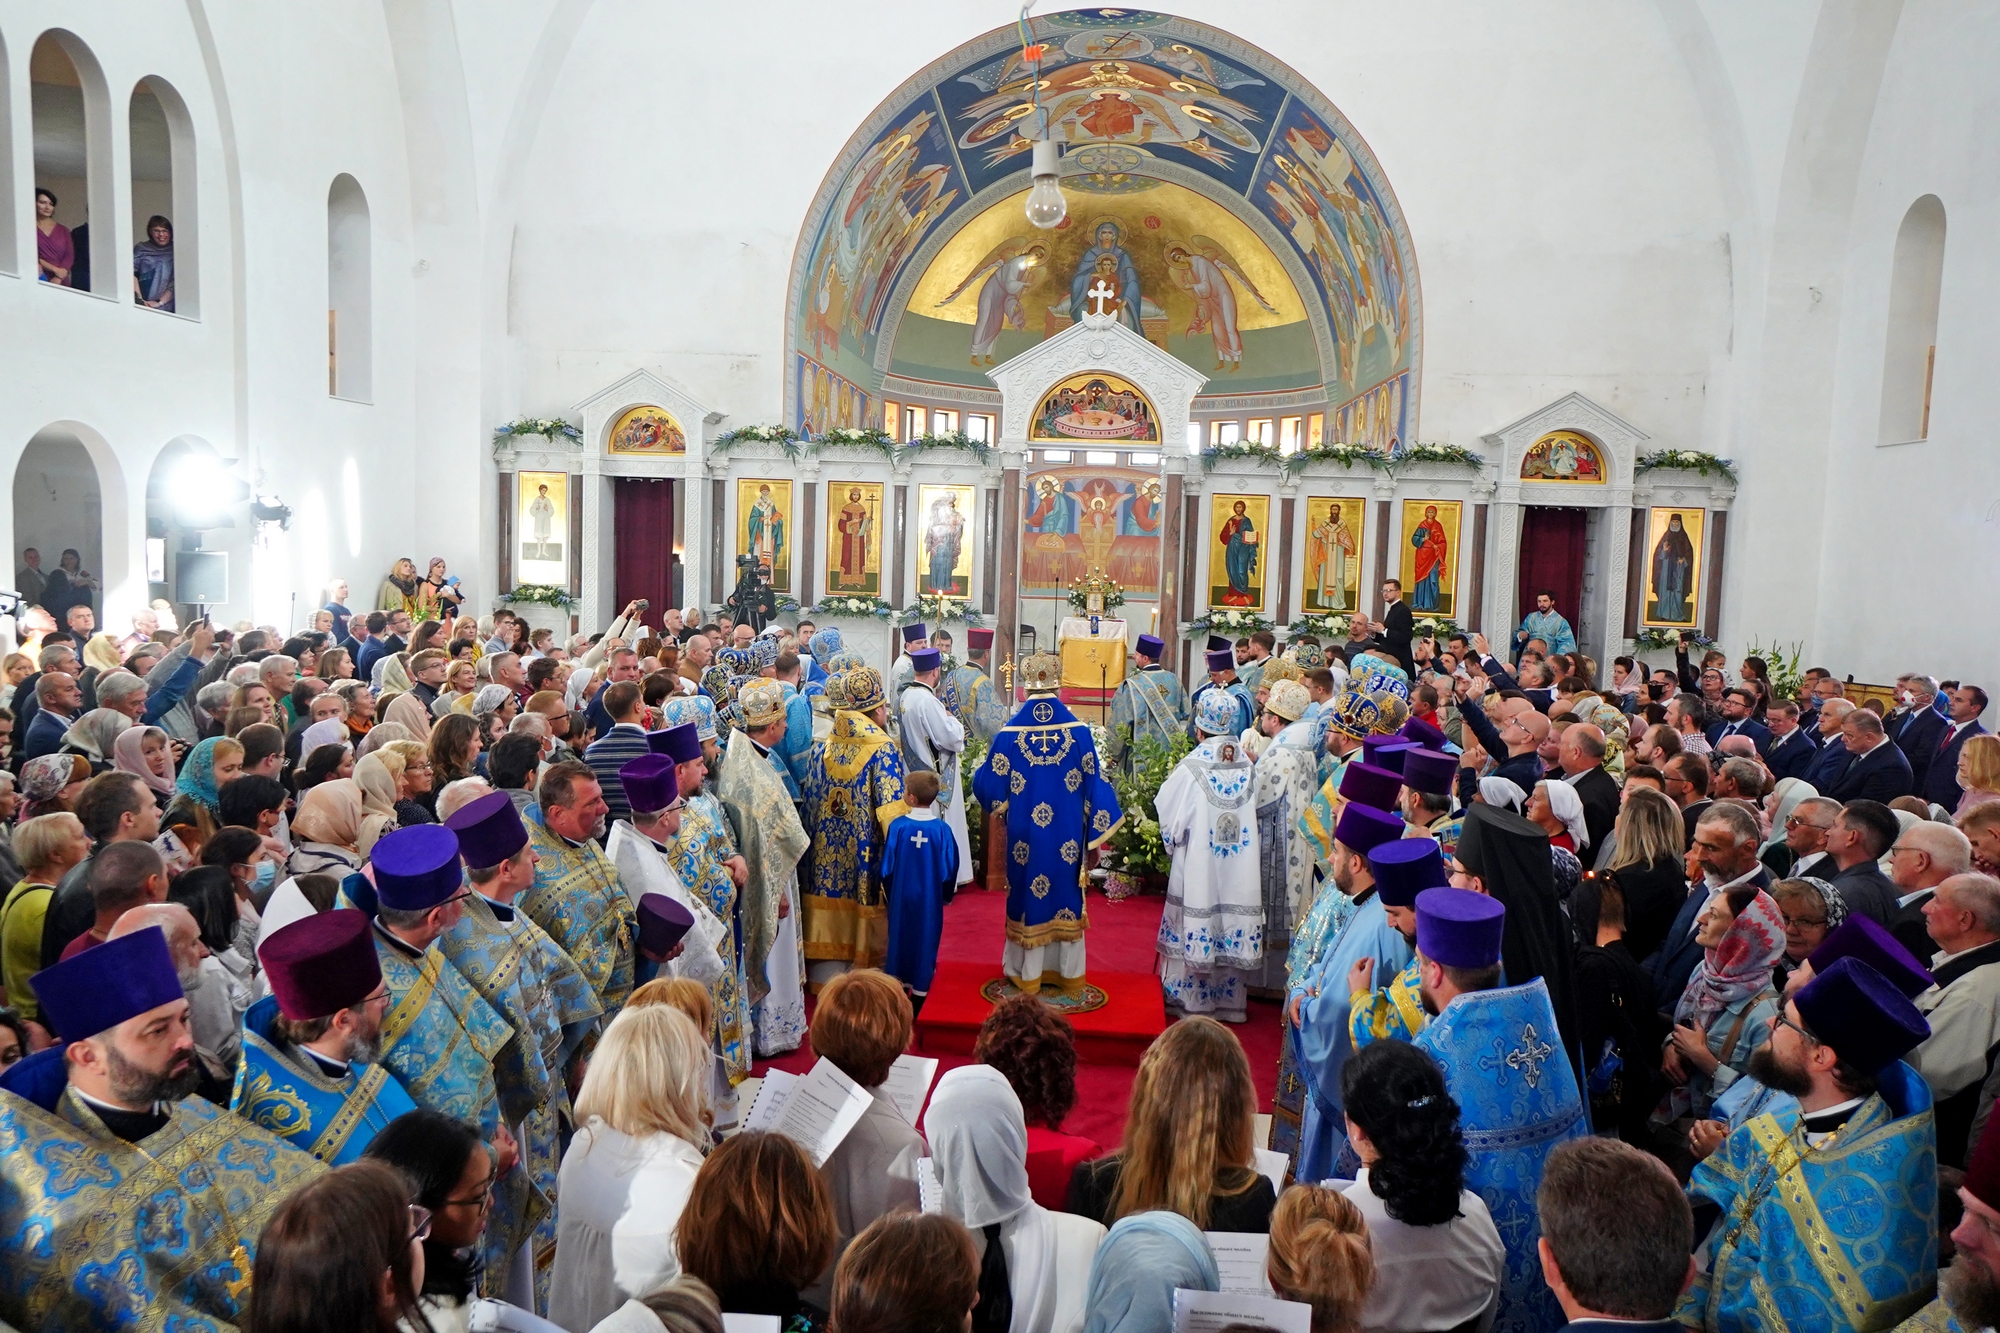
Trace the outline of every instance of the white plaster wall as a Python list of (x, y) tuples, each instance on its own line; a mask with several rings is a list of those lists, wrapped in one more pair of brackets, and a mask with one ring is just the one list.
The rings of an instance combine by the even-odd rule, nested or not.
[[(1992, 372), (2000, 344), (2000, 94), (1991, 75), (2000, 65), (2000, 12), (1991, 7), (1912, 3), (1902, 10), (1865, 149), (1843, 278), (1845, 288), (1824, 480), (1826, 524), (1818, 539), (1820, 615), (1814, 636), (1863, 679), (1881, 681), (1914, 668), (1990, 682), (2000, 634), (1991, 614), (2000, 559), (2000, 457), (1993, 448), (1992, 422), (2000, 418), (2000, 388)], [(1944, 202), (1947, 229), (1929, 435), (1921, 444), (1877, 445), (1894, 237), (1912, 201), (1929, 192)]]

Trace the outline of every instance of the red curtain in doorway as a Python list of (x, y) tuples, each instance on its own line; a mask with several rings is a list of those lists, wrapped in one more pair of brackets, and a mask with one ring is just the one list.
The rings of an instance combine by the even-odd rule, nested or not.
[(661, 625), (663, 612), (671, 604), (675, 487), (672, 481), (637, 478), (614, 479), (615, 607), (620, 610), (633, 599), (645, 599), (651, 603), (643, 622), (656, 629)]
[[(1524, 615), (1535, 608), (1535, 597), (1541, 591), (1553, 591), (1556, 610), (1574, 627), (1580, 624), (1580, 606), (1583, 587), (1588, 512), (1580, 508), (1535, 507), (1526, 510), (1520, 549), (1518, 615)], [(1512, 627), (1508, 627), (1507, 638), (1512, 639)]]

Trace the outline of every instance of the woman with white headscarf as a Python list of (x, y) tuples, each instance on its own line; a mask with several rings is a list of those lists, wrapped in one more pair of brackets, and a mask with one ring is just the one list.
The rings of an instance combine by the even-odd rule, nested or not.
[(1090, 1218), (1049, 1211), (1032, 1200), (1027, 1171), (1027, 1129), (1020, 1101), (1002, 1073), (988, 1065), (971, 1065), (949, 1071), (936, 1083), (923, 1124), (942, 1198), (942, 1212), (967, 1225), (982, 1253), (979, 1301), (972, 1313), (972, 1333), (1071, 1333), (1083, 1316), (1092, 1258), (1105, 1235), (1104, 1227)]
[(1559, 779), (1545, 779), (1537, 783), (1526, 804), (1525, 817), (1550, 834), (1550, 853), (1556, 890), (1560, 899), (1566, 903), (1581, 881), (1582, 867), (1581, 852), (1590, 845), (1581, 798), (1572, 787)]

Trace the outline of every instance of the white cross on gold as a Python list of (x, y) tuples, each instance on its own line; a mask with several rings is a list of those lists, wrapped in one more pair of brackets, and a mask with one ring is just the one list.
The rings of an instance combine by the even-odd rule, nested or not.
[(1105, 308), (1105, 302), (1116, 297), (1116, 290), (1108, 286), (1104, 279), (1100, 277), (1094, 286), (1086, 294), (1095, 302), (1096, 308), (1092, 313), (1101, 316), (1108, 313)]

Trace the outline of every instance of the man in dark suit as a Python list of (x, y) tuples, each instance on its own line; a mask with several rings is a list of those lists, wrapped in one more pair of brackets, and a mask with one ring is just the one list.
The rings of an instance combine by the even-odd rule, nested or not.
[(1591, 723), (1575, 723), (1564, 731), (1557, 759), (1565, 780), (1576, 792), (1582, 802), (1590, 847), (1582, 853), (1586, 864), (1593, 864), (1615, 823), (1621, 802), (1619, 785), (1602, 767), (1606, 746), (1602, 730)]
[(1535, 1202), (1541, 1230), (1537, 1248), (1543, 1278), (1561, 1305), (1569, 1330), (1610, 1333), (1673, 1333), (1684, 1328), (1668, 1317), (1695, 1276), (1693, 1214), (1688, 1198), (1662, 1161), (1615, 1138), (1590, 1137), (1567, 1142), (1549, 1153)]
[(1704, 878), (1693, 886), (1659, 951), (1653, 955), (1648, 969), (1655, 985), (1655, 1004), (1662, 1013), (1671, 1015), (1705, 949), (1696, 942), (1698, 917), (1713, 894), (1749, 884), (1768, 891), (1773, 879), (1758, 858), (1761, 833), (1756, 819), (1745, 806), (1734, 803), (1711, 804), (1696, 823), (1693, 852)]
[(1962, 685), (1951, 693), (1949, 701), (1949, 729), (1941, 738), (1923, 784), (1918, 789), (1919, 796), (1954, 813), (1963, 794), (1957, 775), (1958, 763), (1965, 744), (1971, 737), (1988, 733), (1979, 720), (1988, 705), (1988, 698), (1984, 690), (1974, 685)]
[(1712, 773), (1704, 757), (1683, 752), (1668, 760), (1664, 773), (1665, 794), (1681, 809), (1686, 842), (1692, 844), (1696, 823), (1712, 804), (1707, 795)]
[(1402, 591), (1399, 579), (1387, 577), (1382, 584), (1382, 596), (1385, 608), (1380, 622), (1382, 642), (1385, 650), (1399, 661), (1406, 672), (1414, 676), (1416, 670), (1412, 643), (1414, 619), (1412, 611), (1402, 599)]
[(1847, 713), (1841, 724), (1841, 739), (1849, 757), (1844, 768), (1834, 767), (1830, 786), (1815, 782), (1822, 794), (1846, 804), (1861, 798), (1886, 804), (1898, 797), (1911, 794), (1914, 788), (1910, 763), (1901, 749), (1886, 737), (1881, 719), (1867, 708), (1857, 708)]
[(1711, 747), (1715, 747), (1723, 737), (1741, 734), (1752, 739), (1760, 756), (1766, 753), (1772, 738), (1771, 730), (1752, 716), (1756, 701), (1755, 692), (1743, 687), (1734, 687), (1724, 692), (1721, 704), (1722, 718), (1709, 724), (1704, 733)]
[(1935, 681), (1927, 675), (1911, 674), (1898, 678), (1898, 694), (1903, 706), (1885, 722), (1885, 732), (1908, 760), (1912, 774), (1912, 792), (1922, 792), (1925, 788), (1929, 769), (1943, 740), (1952, 727), (1950, 721), (1936, 709), (1939, 691)]
[(1889, 927), (1902, 892), (1881, 870), (1878, 861), (1897, 840), (1902, 828), (1893, 811), (1880, 802), (1862, 799), (1846, 803), (1827, 837), (1827, 849), (1837, 870), (1830, 880), (1843, 899), (1849, 912), (1866, 916), (1885, 928)]
[(1765, 763), (1777, 781), (1789, 777), (1804, 777), (1818, 756), (1819, 748), (1812, 733), (1801, 723), (1799, 706), (1791, 701), (1771, 705), (1767, 713), (1771, 737), (1768, 747), (1762, 751)]

